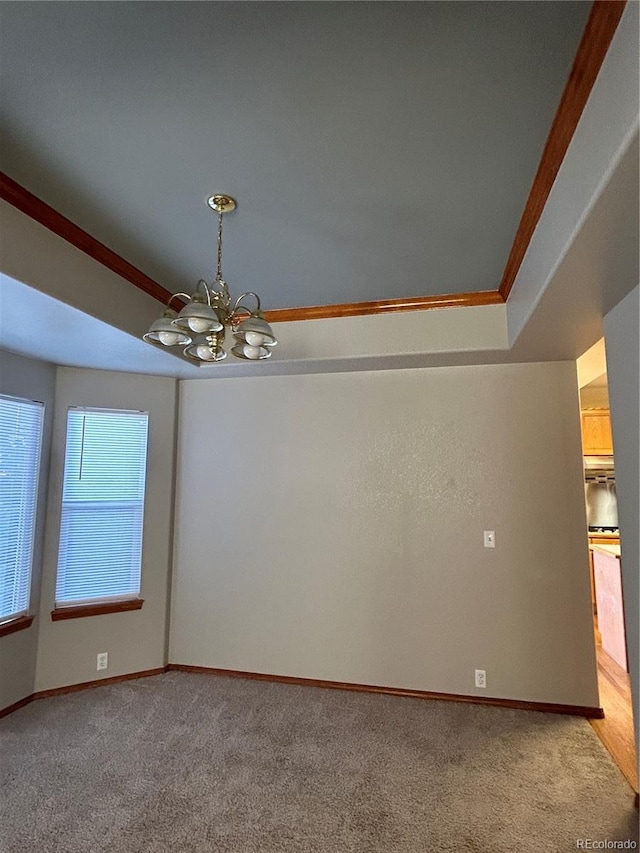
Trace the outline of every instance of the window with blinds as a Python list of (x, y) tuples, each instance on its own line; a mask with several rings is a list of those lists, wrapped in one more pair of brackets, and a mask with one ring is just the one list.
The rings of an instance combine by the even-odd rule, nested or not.
[(57, 607), (136, 598), (140, 591), (142, 538), (147, 450), (148, 414), (140, 412), (72, 408), (68, 411), (60, 537), (55, 601)]
[(42, 403), (0, 395), (0, 622), (21, 616), (28, 612), (33, 554), (44, 408)]

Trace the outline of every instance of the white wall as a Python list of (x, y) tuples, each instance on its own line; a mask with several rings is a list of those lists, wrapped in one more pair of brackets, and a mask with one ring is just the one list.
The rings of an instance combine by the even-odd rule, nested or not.
[(30, 613), (36, 617), (30, 628), (0, 638), (0, 710), (24, 698), (33, 692), (36, 667), (37, 637), (40, 619), (38, 614), (40, 594), (42, 555), (45, 521), (55, 384), (55, 366), (16, 355), (0, 349), (0, 393), (39, 401), (45, 404), (42, 447), (32, 573)]
[[(489, 697), (598, 706), (590, 595), (575, 363), (574, 362), (181, 382), (170, 662), (463, 694), (483, 693), (473, 686), (474, 668), (486, 668)], [(496, 530), (496, 550), (482, 548), (483, 529)]]
[(604, 337), (600, 339), (581, 356), (577, 359), (576, 363), (579, 389), (583, 388), (595, 380), (601, 378), (607, 370), (605, 342)]
[[(176, 383), (173, 379), (60, 367), (57, 371), (55, 415), (53, 428), (52, 457), (45, 540), (40, 624), (35, 685), (36, 691), (160, 667), (165, 664), (173, 499), (176, 398)], [(143, 538), (143, 555), (141, 596), (145, 603), (142, 610), (52, 622), (49, 615), (54, 606), (67, 409), (71, 406), (88, 406), (149, 411), (148, 461)], [(105, 651), (109, 653), (109, 669), (101, 673), (96, 672), (96, 654)]]
[[(603, 62), (516, 277), (507, 305), (509, 336), (511, 344), (516, 341), (600, 195), (638, 131), (638, 25), (639, 3), (632, 2), (627, 4)], [(613, 282), (608, 282), (605, 289), (610, 289)], [(637, 176), (633, 188), (637, 190)], [(637, 211), (637, 197), (634, 201)]]
[(640, 369), (639, 365), (640, 351), (639, 325), (640, 321), (640, 286), (633, 291), (604, 318), (609, 393), (616, 467), (616, 484), (621, 544), (626, 633), (636, 732), (636, 744), (640, 746), (640, 709), (638, 704), (640, 661), (639, 649), (640, 547), (639, 521), (640, 517), (639, 488), (640, 474), (639, 451), (640, 434), (639, 413)]
[[(0, 269), (8, 277), (34, 288), (130, 334), (138, 336), (157, 318), (159, 302), (124, 279), (4, 200), (0, 200), (0, 226), (3, 236)], [(10, 312), (11, 308), (8, 304), (5, 309)]]

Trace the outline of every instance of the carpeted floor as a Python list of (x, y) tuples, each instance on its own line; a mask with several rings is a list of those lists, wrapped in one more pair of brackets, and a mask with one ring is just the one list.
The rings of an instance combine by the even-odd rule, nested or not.
[(543, 714), (172, 672), (163, 675), (37, 701), (0, 721), (0, 849), (5, 853), (315, 853), (413, 853), (444, 851), (484, 853), (550, 853), (576, 850), (578, 840), (637, 840), (637, 819), (631, 790), (585, 719)]

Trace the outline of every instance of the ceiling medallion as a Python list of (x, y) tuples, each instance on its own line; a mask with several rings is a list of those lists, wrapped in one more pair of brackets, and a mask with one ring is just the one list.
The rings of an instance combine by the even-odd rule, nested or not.
[[(259, 296), (253, 292), (246, 292), (240, 295), (232, 305), (232, 298), (226, 282), (222, 278), (221, 266), (222, 252), (222, 215), (236, 209), (236, 200), (224, 194), (215, 194), (206, 201), (209, 207), (218, 214), (217, 249), (217, 266), (215, 279), (211, 285), (200, 279), (191, 295), (180, 292), (171, 296), (161, 318), (154, 322), (143, 338), (146, 342), (166, 347), (181, 347), (184, 356), (200, 364), (214, 363), (226, 359), (227, 353), (223, 347), (226, 329), (230, 328), (236, 343), (229, 349), (233, 355), (243, 360), (263, 360), (271, 357), (271, 350), (277, 343), (273, 330), (263, 317)], [(176, 297), (188, 300), (187, 304), (178, 313), (170, 307)], [(245, 304), (247, 300), (256, 301), (252, 311)]]

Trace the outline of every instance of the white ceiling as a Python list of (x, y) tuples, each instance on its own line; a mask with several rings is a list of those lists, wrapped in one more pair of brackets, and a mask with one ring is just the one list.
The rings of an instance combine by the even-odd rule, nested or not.
[(258, 290), (266, 309), (496, 289), (590, 8), (590, 2), (290, 2), (0, 3), (2, 125), (2, 170), (170, 290), (187, 290), (201, 277), (212, 278), (215, 219), (204, 203), (209, 193), (223, 191), (238, 197), (238, 210), (225, 221), (224, 271), (234, 291)]

